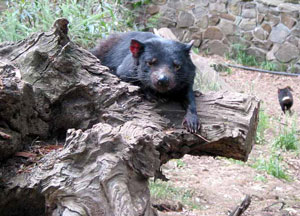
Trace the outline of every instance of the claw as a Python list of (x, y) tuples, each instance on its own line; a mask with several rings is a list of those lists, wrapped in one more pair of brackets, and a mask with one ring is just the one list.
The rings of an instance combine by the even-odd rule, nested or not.
[(184, 119), (182, 123), (182, 125), (186, 128), (188, 132), (195, 133), (199, 130), (200, 130), (201, 126), (199, 122), (198, 117), (196, 114), (187, 113), (187, 114)]

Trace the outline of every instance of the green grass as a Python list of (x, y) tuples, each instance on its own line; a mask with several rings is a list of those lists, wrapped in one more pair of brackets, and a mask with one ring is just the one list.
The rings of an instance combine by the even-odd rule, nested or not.
[(187, 165), (180, 159), (177, 159), (176, 162), (176, 167), (178, 168), (182, 168)]
[(281, 156), (280, 155), (276, 153), (272, 153), (269, 158), (262, 157), (256, 160), (252, 167), (266, 172), (271, 175), (277, 178), (287, 180), (289, 181), (290, 179), (289, 175), (287, 174), (285, 169), (284, 169), (282, 164), (283, 160)]
[(274, 147), (279, 148), (285, 150), (298, 150), (300, 145), (299, 141), (299, 137), (297, 135), (297, 129), (296, 118), (294, 118), (291, 126), (289, 128), (286, 123), (286, 125), (284, 125), (283, 129), (280, 130), (280, 134), (276, 137), (274, 143), (273, 142)]
[(245, 165), (245, 162), (243, 161), (238, 160), (230, 158), (221, 157), (221, 158), (226, 160), (232, 163), (233, 164), (237, 164), (243, 166)]
[(231, 59), (235, 61), (237, 63), (246, 66), (251, 66), (260, 68), (265, 70), (276, 71), (285, 71), (287, 70), (287, 66), (284, 64), (280, 64), (269, 61), (261, 61), (263, 62), (258, 61), (256, 57), (247, 53), (247, 48), (245, 45), (237, 43), (238, 44), (233, 44), (231, 47), (231, 52), (225, 55), (227, 59)]
[(255, 176), (254, 180), (259, 181), (266, 183), (267, 182), (267, 178), (264, 176), (259, 174)]
[(151, 0), (139, 0), (141, 1), (136, 1), (132, 3), (133, 10), (134, 9), (141, 7), (146, 4), (150, 4)]
[(96, 40), (105, 36), (114, 31), (124, 31), (133, 26), (133, 19), (130, 12), (116, 0), (105, 0), (101, 1), (95, 0), (61, 0), (51, 1), (41, 0), (37, 1), (29, 0), (22, 0), (20, 1), (12, 0), (8, 2), (8, 8), (0, 14), (0, 20), (1, 24), (0, 29), (0, 42), (7, 41), (17, 41), (29, 36), (32, 33), (37, 32), (48, 31), (56, 19), (63, 16), (69, 20), (69, 35), (71, 39), (85, 47), (87, 47), (96, 42)]
[(265, 144), (266, 140), (265, 139), (265, 133), (268, 128), (269, 128), (270, 122), (270, 118), (265, 112), (263, 109), (260, 109), (259, 114), (259, 119), (257, 128), (256, 137), (256, 143), (259, 144)]
[(171, 185), (170, 183), (157, 180), (156, 181), (150, 180), (149, 182), (150, 186), (150, 190), (151, 196), (155, 199), (163, 200), (178, 201), (182, 203), (183, 205), (187, 206), (192, 209), (201, 209), (201, 208), (200, 204), (196, 202), (194, 198), (195, 194), (194, 191), (186, 188), (178, 188)]
[(241, 44), (233, 44), (231, 48), (231, 53), (227, 54), (227, 58), (235, 60), (238, 64), (241, 64), (247, 66), (258, 66), (259, 64), (255, 57), (251, 55), (247, 54), (247, 50), (245, 46)]
[(260, 65), (261, 68), (265, 70), (274, 71), (276, 71), (278, 68), (277, 64), (269, 61), (263, 61)]

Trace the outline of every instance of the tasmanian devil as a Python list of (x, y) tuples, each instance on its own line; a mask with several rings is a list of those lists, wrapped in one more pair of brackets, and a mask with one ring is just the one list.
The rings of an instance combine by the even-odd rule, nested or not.
[(290, 109), (292, 107), (293, 103), (293, 99), (292, 92), (291, 94), (292, 88), (289, 86), (285, 87), (287, 88), (280, 89), (279, 87), (278, 92), (278, 97), (281, 108), (284, 113), (288, 110), (290, 112), (291, 112)]
[(148, 32), (127, 32), (113, 35), (104, 40), (97, 46), (90, 51), (101, 60), (102, 64), (110, 68), (112, 72), (125, 81), (137, 84), (141, 87), (147, 97), (173, 99), (181, 102), (186, 107), (187, 111), (183, 123), (189, 132), (195, 132), (200, 129), (200, 125), (196, 110), (195, 98), (193, 90), (193, 86), (195, 74), (195, 67), (189, 55), (193, 42), (186, 44), (165, 39)]

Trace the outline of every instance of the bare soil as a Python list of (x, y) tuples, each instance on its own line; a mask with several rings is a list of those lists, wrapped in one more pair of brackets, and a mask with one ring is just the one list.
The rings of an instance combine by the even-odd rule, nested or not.
[[(275, 137), (279, 135), (279, 128), (286, 124), (290, 125), (293, 118), (298, 121), (298, 129), (300, 124), (298, 116), (300, 115), (300, 77), (293, 77), (274, 75), (237, 69), (232, 69), (232, 74), (223, 74), (222, 77), (227, 83), (237, 91), (254, 95), (259, 98), (262, 102), (261, 106), (271, 118), (270, 123), (270, 129), (267, 130), (266, 139), (266, 144), (262, 145), (255, 145), (246, 163), (239, 163), (223, 158), (201, 157), (195, 157), (187, 155), (181, 159), (184, 165), (178, 168), (175, 161), (171, 161), (163, 167), (163, 171), (170, 180), (169, 182), (172, 186), (180, 188), (187, 188), (194, 192), (193, 197), (200, 208), (192, 209), (186, 205), (182, 212), (158, 212), (162, 216), (178, 215), (199, 216), (217, 216), (228, 215), (244, 198), (248, 193), (252, 200), (250, 206), (243, 215), (248, 216), (300, 216), (300, 157), (299, 152), (286, 152), (282, 151), (281, 155), (285, 158), (283, 163), (287, 174), (291, 177), (291, 181), (281, 180), (276, 178), (268, 174), (264, 171), (260, 171), (250, 166), (258, 158), (267, 158), (271, 153), (271, 147)], [(292, 116), (286, 116), (282, 114), (277, 96), (277, 88), (281, 88), (289, 86), (293, 89), (294, 103), (292, 108), (293, 112)], [(224, 62), (225, 60), (219, 57), (211, 57), (218, 62)]]

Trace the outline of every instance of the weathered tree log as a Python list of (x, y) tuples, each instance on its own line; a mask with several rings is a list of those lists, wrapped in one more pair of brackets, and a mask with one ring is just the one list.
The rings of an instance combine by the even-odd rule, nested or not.
[(65, 140), (64, 148), (47, 154), (33, 167), (22, 173), (9, 173), (3, 161), (2, 168), (2, 176), (0, 180), (0, 215), (17, 215), (21, 212), (25, 215), (42, 215), (45, 210), (48, 215), (126, 215), (130, 216), (141, 215), (157, 215), (151, 206), (148, 185), (148, 178), (157, 175), (162, 164), (173, 158), (179, 158), (187, 154), (202, 156), (203, 155), (222, 156), (246, 161), (254, 142), (258, 118), (259, 101), (254, 97), (236, 93), (224, 92), (210, 93), (197, 97), (197, 105), (202, 127), (199, 135), (188, 133), (181, 124), (185, 112), (178, 103), (154, 103), (144, 100), (138, 87), (122, 82), (108, 71), (92, 54), (73, 43), (68, 37), (67, 20), (58, 19), (50, 32), (35, 34), (21, 42), (1, 44), (0, 49), (0, 160), (4, 160), (15, 152), (28, 146), (34, 138), (46, 141), (53, 138)]

